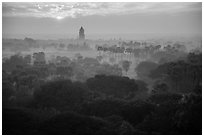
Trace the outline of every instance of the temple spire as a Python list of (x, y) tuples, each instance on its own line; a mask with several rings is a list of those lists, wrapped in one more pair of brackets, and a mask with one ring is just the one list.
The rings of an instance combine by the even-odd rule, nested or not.
[(81, 25), (81, 27), (79, 31), (79, 38), (80, 40), (84, 40), (85, 38), (84, 29)]

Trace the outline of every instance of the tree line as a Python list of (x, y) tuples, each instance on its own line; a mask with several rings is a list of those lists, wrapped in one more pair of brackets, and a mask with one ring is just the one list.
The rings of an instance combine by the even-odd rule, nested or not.
[[(121, 75), (121, 68), (119, 72), (117, 67), (113, 69), (114, 65), (102, 64), (96, 59), (92, 58), (84, 58), (79, 56), (74, 60), (69, 60), (65, 58), (58, 57), (58, 64), (45, 64), (46, 67), (32, 65), (27, 62), (28, 56), (23, 57), (18, 54), (3, 62), (2, 83), (3, 115), (3, 134), (33, 134), (42, 135), (46, 134), (51, 135), (56, 134), (68, 135), (78, 135), (82, 134), (89, 135), (99, 135), (103, 134), (108, 135), (122, 134), (127, 135), (133, 135), (138, 134), (142, 135), (153, 134), (176, 134), (187, 135), (202, 134), (202, 69), (202, 53), (189, 53), (186, 57), (181, 59), (162, 63), (152, 62), (148, 61), (140, 63), (135, 69), (139, 79), (131, 79)], [(55, 69), (47, 71), (46, 68), (55, 68), (50, 65), (64, 65), (71, 66), (72, 70), (58, 70), (61, 76), (69, 75), (66, 77), (58, 79), (46, 80), (48, 73), (55, 73)], [(78, 72), (79, 80), (70, 79), (72, 71)], [(87, 74), (94, 74), (83, 80), (82, 76)], [(125, 68), (129, 66), (128, 63), (124, 63)], [(80, 72), (83, 67), (84, 72)], [(65, 59), (67, 62), (62, 61)]]

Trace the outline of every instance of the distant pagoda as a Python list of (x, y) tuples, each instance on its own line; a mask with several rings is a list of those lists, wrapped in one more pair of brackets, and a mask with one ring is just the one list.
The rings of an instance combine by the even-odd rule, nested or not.
[(80, 40), (84, 40), (85, 38), (84, 29), (81, 25), (81, 27), (79, 31), (79, 38)]

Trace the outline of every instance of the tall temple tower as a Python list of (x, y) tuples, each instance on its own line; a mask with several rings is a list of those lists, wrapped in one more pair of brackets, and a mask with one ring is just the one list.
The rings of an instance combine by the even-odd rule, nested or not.
[(85, 38), (84, 29), (81, 25), (81, 27), (79, 31), (79, 38), (80, 40), (84, 40)]

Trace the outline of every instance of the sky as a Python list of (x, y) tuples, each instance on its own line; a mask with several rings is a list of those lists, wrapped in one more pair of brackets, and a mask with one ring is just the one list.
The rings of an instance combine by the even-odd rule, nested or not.
[(146, 3), (138, 2), (108, 2), (102, 3), (98, 2), (94, 3), (88, 2), (84, 3), (84, 2), (73, 3), (69, 2), (65, 3), (44, 3), (40, 2), (36, 3), (22, 3), (3, 2), (2, 7), (2, 25), (3, 37), (23, 37), (28, 36), (36, 38), (52, 38), (56, 37), (60, 38), (71, 37), (77, 37), (79, 29), (82, 25), (84, 27), (86, 36), (91, 38), (92, 35), (105, 36), (103, 35), (121, 36), (133, 34), (142, 34), (146, 33), (154, 35), (155, 34), (197, 34), (202, 35), (202, 3), (180, 2), (166, 2), (162, 3), (156, 2), (144, 2)]

